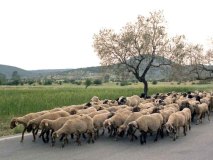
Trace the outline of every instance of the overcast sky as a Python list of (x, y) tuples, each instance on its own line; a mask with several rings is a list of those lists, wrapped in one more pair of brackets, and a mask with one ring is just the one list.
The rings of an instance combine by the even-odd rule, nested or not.
[(165, 18), (167, 22), (168, 31), (171, 36), (178, 34), (185, 34), (188, 41), (205, 45), (209, 44), (209, 39), (213, 37), (213, 0), (56, 0), (0, 0), (0, 64), (10, 65), (22, 68), (27, 70), (44, 69), (75, 68), (97, 66), (100, 62), (92, 46), (93, 42), (93, 35), (103, 28), (111, 28), (117, 31), (128, 22), (135, 21), (138, 15), (148, 16), (148, 13), (157, 10), (163, 10)]

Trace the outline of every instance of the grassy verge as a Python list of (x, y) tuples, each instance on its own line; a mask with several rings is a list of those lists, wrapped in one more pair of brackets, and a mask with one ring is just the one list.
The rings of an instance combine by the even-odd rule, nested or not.
[[(0, 136), (18, 133), (22, 130), (21, 126), (13, 130), (9, 129), (9, 124), (12, 117), (17, 116), (21, 116), (28, 113), (33, 112), (69, 105), (75, 104), (79, 104), (87, 102), (95, 95), (103, 99), (115, 99), (121, 96), (128, 96), (136, 94), (139, 95), (143, 89), (143, 85), (139, 83), (140, 84), (133, 84), (129, 86), (120, 87), (120, 86), (113, 84), (105, 84), (101, 86), (91, 86), (85, 90), (84, 86), (72, 86), (68, 85), (56, 86), (45, 86), (41, 87), (33, 86), (35, 87), (25, 86), (15, 87), (1, 86), (0, 89)], [(213, 89), (213, 85), (195, 85), (183, 84), (179, 85), (168, 83), (159, 83), (156, 85), (149, 85), (149, 94), (160, 92), (166, 92), (175, 91), (179, 92), (199, 90), (209, 90)]]

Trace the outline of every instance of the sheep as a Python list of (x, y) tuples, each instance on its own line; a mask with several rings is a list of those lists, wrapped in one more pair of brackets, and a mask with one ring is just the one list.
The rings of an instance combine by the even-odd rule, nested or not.
[[(126, 130), (129, 123), (135, 120), (144, 114), (140, 112), (134, 112), (130, 114), (125, 121), (118, 129), (117, 133), (120, 137), (124, 137), (123, 136)], [(133, 137), (137, 138), (136, 137), (134, 134), (134, 133), (132, 133), (131, 141), (133, 141)], [(126, 134), (129, 135), (129, 133)]]
[(76, 114), (80, 115), (81, 114), (89, 114), (95, 111), (97, 111), (96, 108), (92, 107), (89, 108), (80, 110), (78, 110)]
[[(181, 113), (180, 112), (176, 112), (174, 113), (173, 113), (170, 115), (168, 120), (166, 124), (164, 125), (168, 133), (171, 133), (172, 131), (173, 135), (173, 141), (175, 141), (179, 135), (180, 126), (181, 127), (183, 127), (183, 132), (185, 136), (186, 134), (186, 120), (185, 116)], [(177, 133), (178, 131), (178, 135)]]
[(89, 114), (88, 115), (92, 118), (96, 115), (104, 113), (109, 113), (109, 111), (105, 110), (101, 110), (99, 111), (95, 111)]
[(186, 129), (187, 132), (188, 127), (190, 131), (191, 127), (191, 110), (188, 108), (184, 108), (181, 112), (181, 114), (182, 112), (185, 117), (187, 122), (187, 126), (188, 126)]
[(152, 107), (156, 107), (155, 106), (154, 104), (150, 102), (151, 103), (141, 103), (137, 106), (142, 109), (147, 109)]
[(134, 95), (130, 97), (126, 97), (122, 96), (118, 99), (118, 104), (121, 105), (125, 104), (129, 106), (136, 107), (134, 106), (138, 106), (141, 101), (141, 98), (139, 96), (135, 95)]
[[(65, 117), (61, 117), (53, 120), (47, 119), (43, 119), (40, 124), (39, 128), (43, 131), (46, 132), (50, 130), (51, 130), (51, 134), (52, 133), (57, 130), (61, 128), (67, 120), (74, 119), (74, 118), (78, 118), (81, 116), (79, 115), (72, 115)], [(47, 141), (43, 139), (43, 140), (45, 143), (48, 142), (49, 138), (47, 138)], [(51, 135), (52, 137), (52, 134)], [(53, 140), (52, 141), (53, 143)]]
[(208, 104), (204, 103), (200, 104), (199, 103), (196, 107), (195, 105), (195, 112), (197, 116), (197, 124), (196, 122), (197, 126), (199, 123), (198, 122), (202, 123), (202, 119), (204, 115), (205, 116), (206, 113), (208, 115), (208, 119), (210, 122), (210, 114), (208, 106)]
[(77, 113), (77, 110), (80, 110), (85, 108), (85, 105), (72, 105), (70, 106), (66, 106), (62, 107), (63, 110), (68, 112), (72, 115)]
[(150, 133), (157, 131), (157, 134), (154, 140), (155, 141), (159, 140), (158, 139), (158, 135), (161, 134), (162, 136), (162, 131), (163, 119), (162, 115), (158, 113), (152, 113), (154, 114), (147, 115), (143, 115), (134, 121), (130, 122), (128, 125), (128, 131), (131, 133), (135, 132), (138, 129), (141, 133), (140, 138), (140, 142), (141, 144), (146, 143), (147, 132), (152, 132)]
[(53, 133), (52, 137), (55, 143), (56, 138), (60, 137), (61, 136), (65, 136), (64, 140), (62, 144), (62, 148), (63, 148), (67, 139), (66, 137), (70, 134), (75, 134), (77, 136), (77, 140), (75, 141), (79, 144), (77, 145), (81, 145), (80, 138), (80, 134), (83, 133), (88, 133), (90, 136), (88, 143), (89, 143), (91, 139), (93, 144), (94, 142), (94, 130), (93, 119), (87, 115), (83, 115), (79, 118), (73, 119), (66, 121), (64, 125), (58, 130), (54, 132)]
[[(36, 118), (29, 121), (27, 125), (27, 132), (29, 132), (33, 130), (34, 132), (34, 130), (39, 128), (40, 122), (44, 119), (49, 119), (53, 120), (61, 117), (66, 117), (70, 115), (68, 112), (64, 111), (56, 111), (58, 112), (47, 113), (40, 116)], [(33, 131), (33, 141), (34, 143), (36, 139), (35, 134)]]
[[(104, 128), (110, 128), (110, 136), (114, 135), (115, 136), (115, 140), (117, 140), (117, 131), (118, 127), (122, 125), (131, 112), (127, 111), (126, 112), (118, 113), (117, 113), (113, 116), (110, 118), (105, 120), (103, 124)], [(114, 134), (112, 133), (114, 130)]]
[(107, 112), (109, 113), (104, 113), (95, 115), (93, 118), (94, 127), (96, 132), (96, 137), (99, 137), (99, 131), (102, 127), (103, 128), (102, 135), (104, 135), (104, 131), (105, 131), (103, 127), (103, 124), (105, 120), (111, 118), (114, 114), (115, 113)]
[(11, 122), (10, 123), (10, 127), (11, 129), (15, 128), (18, 124), (22, 124), (24, 127), (23, 132), (22, 130), (22, 134), (21, 141), (19, 142), (23, 142), (24, 138), (24, 134), (27, 129), (27, 125), (29, 121), (38, 117), (46, 113), (48, 113), (48, 111), (40, 111), (42, 112), (30, 113), (24, 116), (20, 117), (16, 117), (12, 118)]

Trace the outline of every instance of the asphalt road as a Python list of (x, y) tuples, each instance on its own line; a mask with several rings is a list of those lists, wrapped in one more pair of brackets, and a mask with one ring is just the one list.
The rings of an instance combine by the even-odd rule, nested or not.
[(58, 142), (55, 147), (51, 147), (50, 144), (44, 144), (40, 139), (35, 142), (32, 142), (32, 135), (26, 136), (24, 142), (20, 144), (20, 136), (16, 137), (8, 137), (0, 138), (0, 160), (144, 160), (202, 160), (213, 160), (213, 121), (209, 122), (206, 120), (204, 120), (203, 124), (197, 125), (192, 125), (192, 129), (187, 134), (187, 136), (185, 136), (181, 133), (180, 137), (175, 141), (171, 141), (173, 140), (169, 137), (165, 137), (164, 139), (159, 138), (159, 142), (153, 142), (154, 136), (149, 138), (146, 145), (140, 145), (139, 140), (137, 141), (131, 142), (126, 138), (115, 141), (113, 139), (106, 136), (100, 138), (93, 144), (88, 144), (82, 140), (82, 145), (80, 146), (73, 142), (71, 142), (62, 149), (60, 143)]

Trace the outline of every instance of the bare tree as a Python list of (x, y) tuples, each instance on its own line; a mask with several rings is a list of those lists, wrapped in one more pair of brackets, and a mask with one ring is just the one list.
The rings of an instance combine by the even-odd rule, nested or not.
[(136, 78), (136, 79), (144, 84), (144, 94), (147, 95), (148, 91), (148, 84), (146, 78), (148, 71), (152, 68), (158, 68), (165, 65), (171, 65), (172, 61), (179, 60), (183, 54), (184, 55), (182, 51), (184, 47), (184, 36), (179, 36), (170, 39), (168, 38), (165, 26), (165, 21), (161, 10), (157, 12), (150, 13), (149, 17), (138, 16), (136, 23), (128, 23), (121, 29), (120, 33), (116, 33), (111, 29), (102, 29), (99, 33), (94, 35), (94, 48), (101, 60), (102, 65), (109, 66), (113, 64), (121, 64), (125, 66), (127, 70), (133, 74)]

